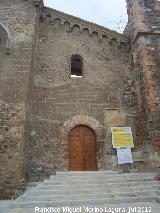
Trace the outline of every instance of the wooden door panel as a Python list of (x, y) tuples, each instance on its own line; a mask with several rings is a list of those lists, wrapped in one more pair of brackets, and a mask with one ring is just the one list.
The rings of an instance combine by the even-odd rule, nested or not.
[(93, 137), (89, 136), (85, 136), (85, 150), (84, 148), (85, 154), (85, 170), (96, 170), (96, 156), (95, 152), (96, 154), (95, 144), (95, 140), (93, 140)]
[(70, 164), (72, 168), (72, 170), (79, 171), (83, 169), (82, 167), (83, 163), (83, 157), (82, 153), (83, 153), (82, 145), (79, 138), (77, 140), (77, 135), (76, 137), (72, 137), (71, 141), (70, 142)]
[(83, 169), (83, 156), (80, 155), (78, 151), (78, 153), (75, 152), (70, 159), (71, 170), (76, 171), (82, 171)]
[(92, 130), (90, 128), (83, 126), (78, 126), (71, 130), (69, 137), (70, 142), (69, 147), (69, 157), (70, 155), (69, 162), (69, 169), (75, 171), (95, 170), (97, 169), (96, 162), (96, 137)]

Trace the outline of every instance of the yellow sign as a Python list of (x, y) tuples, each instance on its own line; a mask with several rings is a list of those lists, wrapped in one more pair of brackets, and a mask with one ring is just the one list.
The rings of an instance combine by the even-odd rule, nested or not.
[(115, 132), (131, 132), (131, 127), (111, 127), (111, 131), (112, 133)]
[(111, 128), (112, 134), (112, 140), (113, 148), (128, 147), (134, 147), (132, 134), (131, 127), (113, 127)]

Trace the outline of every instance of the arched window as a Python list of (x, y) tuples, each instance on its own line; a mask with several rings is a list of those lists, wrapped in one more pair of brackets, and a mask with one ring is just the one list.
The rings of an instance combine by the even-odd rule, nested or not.
[(10, 54), (12, 49), (12, 43), (10, 34), (8, 30), (5, 26), (0, 23), (0, 41), (1, 45), (0, 43), (2, 50), (3, 48), (6, 54)]
[(73, 55), (71, 58), (71, 78), (78, 77), (83, 77), (83, 61), (81, 56), (77, 55)]

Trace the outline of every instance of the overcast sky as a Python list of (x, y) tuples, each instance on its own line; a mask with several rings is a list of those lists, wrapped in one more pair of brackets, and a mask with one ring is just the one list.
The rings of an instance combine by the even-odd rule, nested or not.
[(65, 12), (72, 15), (77, 16), (81, 18), (98, 24), (117, 31), (122, 32), (124, 28), (127, 21), (127, 15), (126, 4), (125, 0), (74, 0), (44, 0), (44, 5)]

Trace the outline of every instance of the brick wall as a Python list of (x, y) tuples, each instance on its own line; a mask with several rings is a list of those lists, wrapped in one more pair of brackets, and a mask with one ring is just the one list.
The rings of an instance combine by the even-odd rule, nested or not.
[[(159, 53), (160, 45), (160, 35), (159, 22), (160, 2), (156, 0), (147, 1), (143, 0), (138, 0), (134, 1), (130, 0), (126, 2), (128, 3), (128, 8), (129, 22), (125, 32), (129, 31), (128, 32), (132, 41), (132, 51), (134, 66), (135, 74), (135, 78), (139, 79), (140, 87), (141, 94), (140, 95), (141, 103), (139, 100), (139, 111), (144, 124), (144, 127), (145, 137), (148, 144), (154, 144), (155, 152), (159, 152), (160, 140), (160, 119), (159, 121), (160, 113), (160, 92), (159, 70), (160, 62), (159, 64), (160, 57)], [(155, 155), (154, 151), (152, 154)]]

